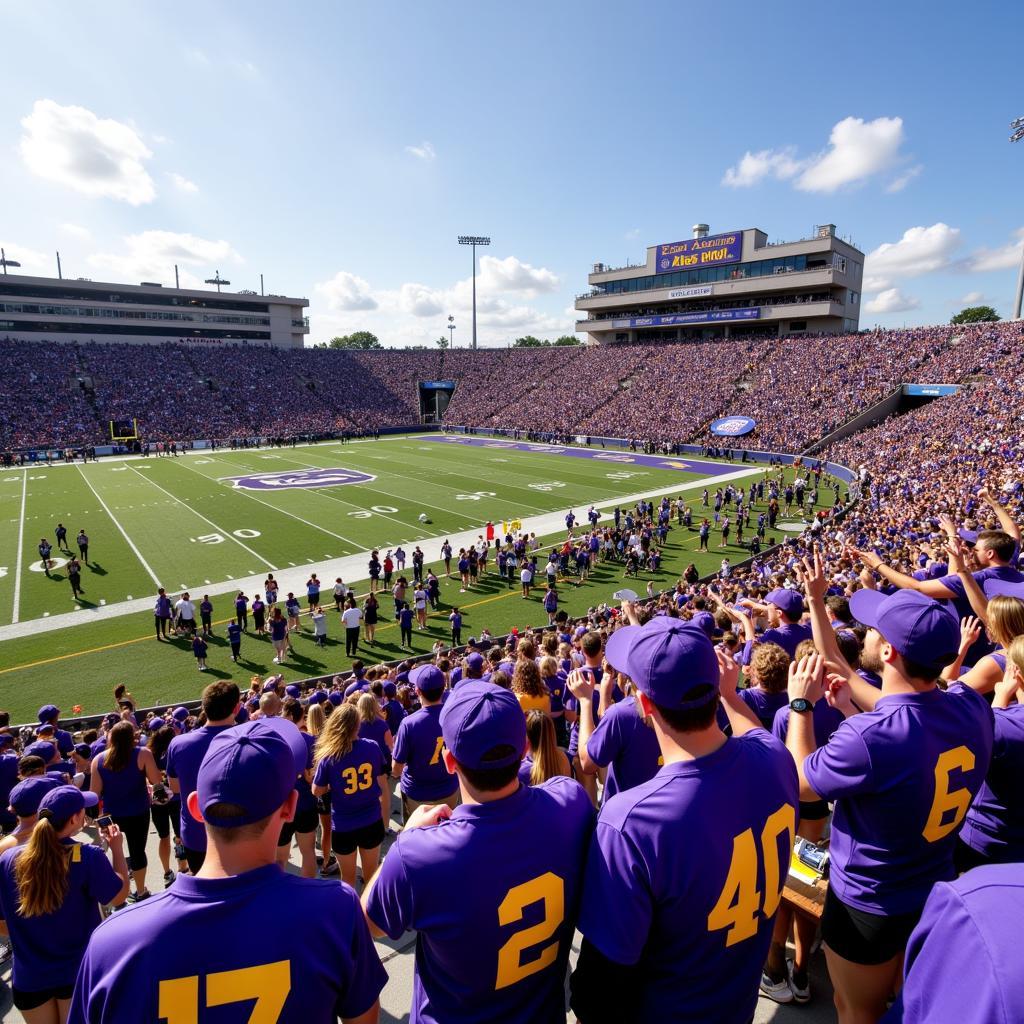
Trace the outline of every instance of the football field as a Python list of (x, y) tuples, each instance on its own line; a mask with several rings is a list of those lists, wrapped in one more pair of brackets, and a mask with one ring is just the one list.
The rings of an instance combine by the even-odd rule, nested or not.
[[(281, 599), (292, 590), (305, 605), (305, 582), (314, 570), (321, 579), (325, 608), (336, 576), (365, 594), (368, 550), (403, 547), (410, 556), (417, 542), (438, 572), (441, 542), (448, 537), (456, 551), (484, 533), (484, 523), (520, 520), (524, 529), (552, 542), (565, 536), (565, 513), (572, 508), (581, 524), (593, 503), (606, 523), (615, 504), (633, 504), (640, 495), (683, 496), (699, 522), (701, 492), (732, 480), (748, 485), (764, 467), (425, 433), (367, 441), (268, 449), (197, 451), (182, 456), (114, 459), (83, 465), (42, 465), (0, 472), (0, 703), (19, 721), (46, 699), (87, 714), (108, 710), (112, 685), (124, 681), (143, 705), (194, 697), (209, 678), (234, 678), (244, 686), (251, 674), (272, 669), (270, 641), (247, 635), (237, 667), (230, 660), (222, 632), (239, 588), (252, 597), (269, 572), (279, 580)], [(442, 576), (442, 605), (413, 645), (424, 653), (437, 638), (448, 636), (447, 614), (454, 603), (465, 610), (464, 639), (487, 624), (495, 633), (547, 621), (539, 600), (526, 602), (493, 577), (466, 594)], [(198, 674), (186, 641), (157, 644), (152, 633), (152, 607), (158, 585), (174, 599), (186, 589), (197, 603), (209, 593), (219, 625), (205, 677)], [(293, 679), (347, 668), (339, 620), (331, 611), (328, 648), (316, 648), (307, 627), (283, 671)], [(717, 568), (724, 553), (739, 561), (742, 549), (717, 550), (717, 531), (709, 555), (696, 556), (697, 534), (676, 528), (670, 535), (663, 570), (653, 582), (666, 587), (690, 560), (704, 573)], [(621, 579), (622, 566), (599, 566), (587, 586), (562, 588), (561, 605), (576, 613), (609, 598)], [(76, 535), (83, 529), (90, 540), (88, 565), (83, 564), (81, 600), (74, 600), (53, 531), (60, 522), (68, 529), (68, 547), (77, 553)], [(389, 596), (382, 600), (378, 644), (362, 654), (369, 660), (401, 657)], [(53, 545), (54, 565), (46, 576), (37, 548), (43, 536)]]

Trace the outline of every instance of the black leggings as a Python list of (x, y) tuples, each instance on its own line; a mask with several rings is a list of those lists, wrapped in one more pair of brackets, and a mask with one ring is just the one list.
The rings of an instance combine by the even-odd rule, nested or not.
[(146, 853), (146, 846), (150, 824), (150, 813), (148, 809), (145, 813), (128, 816), (112, 815), (113, 819), (124, 836), (128, 851), (127, 860), (129, 869), (133, 871), (145, 869), (148, 865), (148, 859)]

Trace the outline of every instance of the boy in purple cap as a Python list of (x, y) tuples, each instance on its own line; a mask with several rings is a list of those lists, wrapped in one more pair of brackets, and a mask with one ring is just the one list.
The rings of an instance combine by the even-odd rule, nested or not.
[(128, 889), (128, 869), (123, 853), (121, 835), (116, 825), (102, 831), (112, 850), (113, 867), (100, 847), (74, 842), (73, 838), (84, 826), (86, 807), (96, 807), (96, 794), (84, 793), (73, 786), (58, 785), (45, 793), (38, 804), (38, 818), (26, 843), (0, 855), (0, 915), (14, 947), (12, 983), (14, 1006), (30, 1021), (60, 1021), (66, 1017), (76, 976), (90, 935), (100, 922), (100, 906), (122, 898)]
[[(199, 768), (196, 788), (185, 800), (194, 819), (203, 821), (208, 839), (207, 859), (195, 877), (179, 876), (174, 886), (133, 909), (110, 918), (91, 938), (76, 984), (70, 1018), (76, 1024), (150, 1020), (202, 1020), (216, 1017), (203, 1008), (223, 1007), (221, 1018), (328, 1024), (339, 1017), (350, 1024), (375, 1024), (386, 976), (367, 931), (355, 893), (348, 886), (286, 874), (276, 863), (277, 843), (283, 826), (293, 819), (297, 803), (296, 776), (305, 771), (309, 749), (293, 723), (279, 718), (248, 723), (213, 738)], [(239, 936), (250, 936), (256, 941), (237, 941)]]
[(195, 789), (200, 765), (214, 737), (235, 725), (235, 716), (239, 708), (239, 691), (236, 684), (226, 681), (218, 681), (204, 688), (202, 698), (207, 724), (199, 729), (175, 737), (168, 748), (166, 772), (171, 791), (181, 796), (181, 835), (186, 860), (193, 875), (202, 866), (206, 850), (206, 833), (199, 822), (188, 813), (185, 798)]
[(766, 609), (771, 617), (771, 625), (760, 638), (760, 642), (778, 644), (792, 660), (796, 650), (802, 640), (811, 639), (812, 634), (810, 626), (800, 623), (804, 610), (803, 596), (798, 591), (778, 588), (768, 594), (763, 605), (759, 605), (745, 598), (738, 603), (751, 607)]
[[(840, 1020), (878, 1020), (885, 1012), (887, 1000), (896, 988), (903, 951), (934, 883), (955, 878), (953, 855), (961, 823), (988, 770), (993, 746), (993, 714), (982, 696), (956, 682), (943, 691), (936, 683), (943, 668), (955, 660), (961, 636), (957, 619), (939, 603), (913, 590), (901, 590), (888, 597), (874, 590), (858, 590), (849, 601), (854, 618), (868, 626), (862, 657), (863, 666), (881, 672), (881, 691), (862, 680), (841, 655), (824, 600), (827, 583), (819, 552), (802, 567), (817, 648), (843, 678), (831, 677), (831, 700), (850, 714), (824, 746), (816, 750), (812, 709), (821, 687), (825, 663), (819, 654), (803, 660), (790, 676), (787, 745), (799, 770), (801, 799), (835, 801), (831, 846), (831, 877), (822, 920), (822, 934)], [(851, 697), (865, 711), (852, 714)]]
[(445, 766), (442, 756), (444, 744), (440, 720), (445, 681), (443, 673), (433, 664), (424, 664), (416, 667), (410, 674), (410, 681), (417, 691), (421, 705), (420, 709), (402, 720), (394, 740), (392, 777), (401, 779), (401, 790), (404, 821), (408, 822), (410, 815), (419, 806), (444, 804), (451, 808), (457, 806), (459, 795), (458, 782)]
[(74, 749), (74, 741), (71, 733), (60, 728), (59, 720), (60, 709), (51, 703), (40, 708), (37, 717), (40, 724), (48, 724), (53, 726), (54, 732), (54, 737), (59, 753), (65, 757)]
[(453, 811), (445, 806), (416, 809), (364, 893), (363, 904), (372, 933), (398, 939), (409, 929), (417, 930), (416, 970), (409, 1024), (454, 1024), (493, 1021), (551, 1024), (565, 1021), (564, 979), (579, 897), (582, 868), (594, 816), (588, 797), (576, 782), (561, 776), (536, 787), (521, 786), (517, 774), (526, 743), (525, 718), (513, 693), (479, 681), (463, 683), (448, 699), (440, 716), (445, 748), (442, 755), (446, 769), (456, 778), (464, 801)]
[[(572, 983), (572, 1007), (583, 1024), (629, 1021), (718, 1022), (722, 1024), (747, 1024), (754, 1014), (761, 971), (790, 858), (797, 813), (797, 778), (783, 745), (741, 714), (729, 714), (735, 735), (728, 739), (717, 724), (720, 666), (710, 638), (697, 626), (660, 616), (644, 626), (620, 627), (608, 641), (607, 660), (627, 674), (637, 689), (638, 711), (651, 721), (665, 764), (652, 779), (609, 799), (602, 808), (587, 863), (579, 928), (585, 938)], [(726, 708), (745, 707), (734, 693), (735, 665)], [(570, 685), (581, 686), (583, 677), (573, 672)]]

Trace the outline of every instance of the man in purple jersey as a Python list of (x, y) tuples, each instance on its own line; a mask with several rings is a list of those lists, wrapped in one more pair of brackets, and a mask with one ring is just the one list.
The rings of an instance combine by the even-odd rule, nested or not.
[(993, 744), (993, 714), (982, 696), (956, 682), (944, 692), (935, 684), (943, 668), (955, 660), (960, 640), (959, 624), (951, 611), (917, 591), (901, 590), (888, 597), (872, 590), (858, 590), (850, 600), (853, 615), (868, 627), (862, 658), (865, 666), (882, 673), (881, 691), (862, 680), (841, 655), (824, 600), (827, 583), (819, 552), (802, 566), (816, 644), (831, 669), (843, 676), (842, 693), (833, 690), (833, 701), (848, 705), (851, 697), (864, 711), (846, 718), (824, 746), (816, 750), (812, 709), (820, 691), (824, 664), (816, 672), (791, 676), (787, 745), (799, 770), (802, 800), (822, 799), (836, 802), (832, 827), (830, 884), (822, 919), (822, 934), (840, 1022), (879, 1020), (896, 985), (903, 951), (934, 883), (955, 878), (953, 855), (961, 823), (988, 770)]
[(410, 1024), (565, 1024), (564, 980), (580, 892), (582, 870), (593, 821), (593, 809), (582, 787), (560, 776), (536, 787), (521, 786), (517, 776), (526, 741), (525, 717), (513, 693), (480, 681), (463, 683), (450, 696), (441, 713), (445, 765), (458, 782), (463, 802), (453, 811), (446, 806), (416, 809), (362, 897), (371, 933), (399, 939), (408, 928), (417, 930), (416, 968)]
[(722, 654), (723, 673), (728, 661), (731, 683), (724, 694), (734, 734), (728, 739), (715, 721), (720, 701), (720, 663), (710, 639), (699, 627), (668, 617), (656, 617), (645, 625), (620, 628), (609, 638), (607, 656), (611, 664), (622, 667), (635, 685), (640, 712), (651, 721), (665, 764), (652, 779), (609, 799), (602, 808), (587, 863), (579, 927), (585, 939), (572, 981), (572, 1007), (582, 1024), (624, 1024), (649, 1021), (748, 1024), (755, 1010), (760, 974), (791, 853), (797, 810), (797, 778), (784, 746), (762, 729), (734, 691), (738, 667)]
[(172, 792), (181, 796), (181, 837), (190, 871), (195, 874), (202, 865), (207, 846), (206, 833), (201, 824), (189, 814), (186, 804), (187, 796), (195, 789), (201, 763), (214, 738), (223, 731), (233, 727), (240, 704), (238, 685), (225, 681), (218, 681), (207, 686), (202, 693), (203, 708), (207, 721), (206, 726), (173, 738), (167, 751), (167, 777)]
[(899, 998), (884, 1019), (885, 1024), (930, 1024), (941, 1021), (954, 1021), (958, 1024), (1017, 1024), (1024, 1019), (1024, 973), (1020, 966), (1020, 949), (1024, 939), (1024, 868), (1019, 863), (978, 867), (952, 882), (937, 882), (929, 896), (920, 921), (909, 939), (904, 970), (905, 980)]
[(402, 797), (403, 820), (407, 822), (415, 809), (422, 804), (432, 805), (445, 804), (452, 809), (457, 805), (459, 792), (457, 780), (447, 770), (442, 756), (444, 743), (440, 721), (445, 683), (444, 674), (434, 664), (422, 664), (411, 671), (409, 677), (419, 696), (421, 708), (402, 720), (394, 742), (392, 776), (401, 780), (400, 788)]
[[(804, 611), (804, 604), (802, 596), (799, 592), (782, 588), (770, 591), (765, 600), (765, 607), (771, 617), (772, 624), (759, 639), (761, 643), (774, 643), (784, 649), (791, 660), (794, 656), (796, 649), (803, 640), (811, 638), (811, 628), (800, 621)], [(758, 607), (755, 603), (745, 600), (739, 603)]]
[(368, 932), (354, 891), (336, 882), (302, 878), (283, 872), (276, 862), (277, 843), (283, 827), (293, 819), (297, 802), (295, 777), (306, 768), (307, 747), (294, 723), (276, 718), (247, 723), (213, 737), (200, 767), (196, 787), (184, 800), (191, 814), (204, 821), (209, 843), (205, 862), (195, 877), (179, 876), (172, 888), (111, 918), (92, 935), (77, 979), (69, 1020), (79, 1024), (149, 1021), (272, 1021), (278, 1024), (328, 1024), (340, 1018), (348, 1024), (375, 1024), (379, 1017), (379, 995), (387, 979)]

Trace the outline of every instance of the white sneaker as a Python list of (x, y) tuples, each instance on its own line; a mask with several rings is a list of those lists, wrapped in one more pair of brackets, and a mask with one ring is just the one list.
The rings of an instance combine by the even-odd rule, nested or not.
[(766, 973), (762, 972), (760, 983), (760, 993), (780, 1004), (787, 1004), (793, 1001), (794, 995), (787, 979), (775, 983)]
[(275, 664), (280, 664), (280, 662), (278, 658), (276, 657), (271, 661)]
[(791, 959), (787, 959), (787, 977), (795, 1002), (799, 1004), (805, 1004), (810, 1001), (811, 995), (809, 975), (808, 974), (806, 984), (802, 987), (798, 986), (794, 979), (794, 961)]

